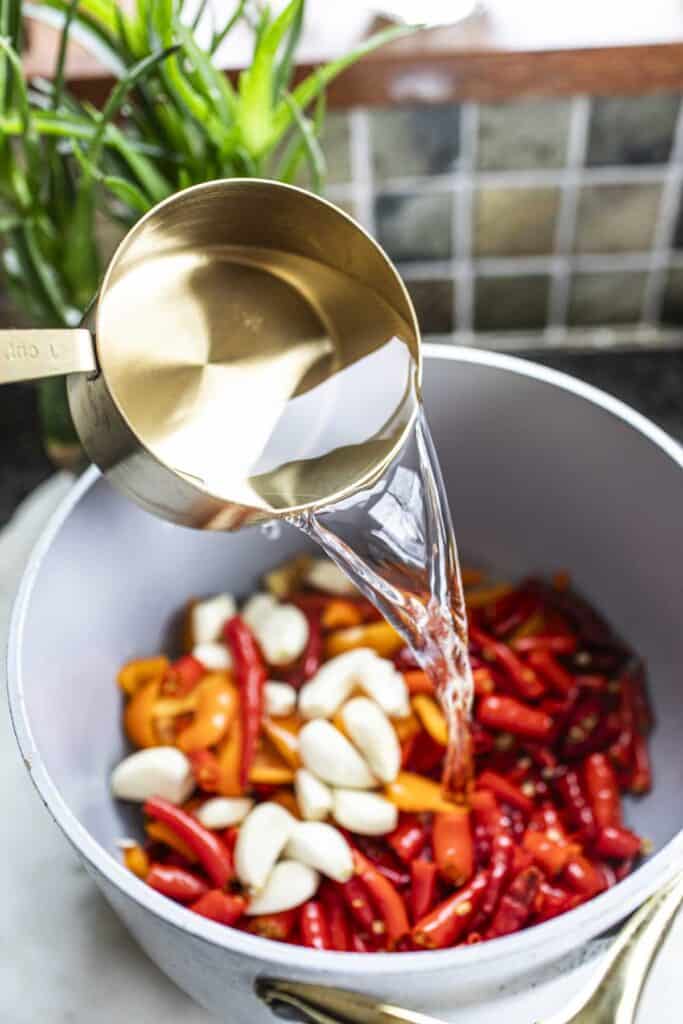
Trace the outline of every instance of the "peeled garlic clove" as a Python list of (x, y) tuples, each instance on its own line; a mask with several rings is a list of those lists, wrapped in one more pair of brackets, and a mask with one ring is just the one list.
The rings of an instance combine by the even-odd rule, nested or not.
[(248, 601), (243, 610), (242, 616), (254, 633), (266, 659), (271, 665), (285, 665), (291, 663), (302, 654), (308, 640), (309, 629), (307, 617), (293, 604), (280, 604), (269, 594), (256, 594)]
[(345, 882), (350, 878), (354, 871), (352, 854), (349, 844), (339, 830), (333, 826), (322, 822), (299, 822), (296, 826), (285, 848), (285, 856), (302, 863), (339, 882)]
[(195, 604), (191, 613), (191, 623), (192, 635), (194, 644), (201, 644), (214, 642), (220, 638), (223, 627), (227, 621), (236, 614), (236, 604), (232, 595), (225, 593)]
[(339, 596), (354, 596), (359, 592), (352, 582), (335, 563), (328, 559), (320, 558), (313, 561), (306, 575), (306, 581), (310, 586), (327, 593)]
[(227, 828), (242, 822), (252, 809), (254, 801), (248, 798), (215, 797), (208, 800), (199, 807), (195, 813), (198, 820), (208, 829), (217, 830)]
[(331, 718), (342, 704), (349, 696), (354, 686), (356, 677), (355, 669), (358, 662), (358, 653), (357, 649), (338, 656), (325, 663), (312, 678), (299, 690), (299, 709), (304, 718)]
[(366, 762), (348, 740), (333, 725), (322, 719), (316, 719), (304, 725), (299, 734), (299, 751), (304, 766), (318, 778), (330, 784), (349, 788), (368, 789), (375, 787), (377, 783)]
[(264, 688), (264, 696), (265, 714), (270, 717), (282, 717), (287, 716), (294, 712), (297, 702), (297, 692), (294, 687), (287, 683), (273, 680), (268, 680)]
[(147, 748), (131, 754), (118, 764), (111, 774), (111, 787), (113, 795), (120, 799), (143, 802), (154, 796), (159, 796), (175, 804), (181, 804), (186, 800), (194, 789), (195, 783), (189, 760), (180, 750), (169, 746)]
[(192, 656), (198, 660), (208, 671), (219, 671), (231, 669), (233, 664), (231, 654), (229, 648), (224, 644), (216, 642), (206, 642), (195, 645), (192, 651)]
[(296, 820), (285, 808), (273, 802), (265, 802), (254, 807), (241, 824), (235, 849), (235, 871), (242, 884), (257, 891), (264, 886), (273, 867), (292, 833)]
[(345, 704), (341, 712), (343, 724), (348, 736), (364, 757), (373, 773), (378, 779), (385, 783), (393, 781), (399, 773), (401, 761), (401, 750), (396, 733), (391, 723), (378, 704), (368, 698), (358, 697)]
[(264, 914), (277, 913), (291, 909), (308, 901), (316, 892), (319, 882), (319, 875), (314, 869), (298, 861), (282, 860), (274, 866), (262, 890), (253, 897), (245, 913), (252, 916)]
[(323, 820), (331, 813), (333, 802), (332, 792), (327, 785), (306, 769), (300, 769), (295, 773), (294, 786), (295, 794), (302, 817), (306, 820), (315, 821)]
[(410, 716), (410, 706), (408, 690), (402, 674), (397, 670), (392, 662), (378, 656), (375, 652), (367, 651), (361, 670), (358, 684), (367, 696), (376, 702), (388, 717), (395, 718), (404, 718)]
[(398, 821), (398, 810), (391, 802), (376, 794), (347, 789), (335, 789), (333, 799), (333, 816), (335, 821), (344, 828), (362, 835), (378, 836), (388, 834), (396, 828)]

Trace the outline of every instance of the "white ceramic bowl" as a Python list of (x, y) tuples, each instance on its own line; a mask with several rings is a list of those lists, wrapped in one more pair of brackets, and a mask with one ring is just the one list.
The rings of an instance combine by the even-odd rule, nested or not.
[(254, 993), (254, 981), (263, 976), (284, 977), (362, 990), (423, 1011), (448, 1002), (448, 994), (484, 999), (505, 981), (563, 957), (619, 920), (668, 876), (680, 858), (683, 778), (681, 672), (683, 663), (681, 527), (683, 520), (683, 455), (679, 446), (644, 418), (604, 394), (567, 377), (523, 361), (478, 351), (425, 346), (425, 401), (445, 475), (461, 550), (470, 562), (483, 563), (511, 576), (568, 566), (578, 586), (648, 660), (658, 725), (654, 740), (655, 792), (627, 808), (635, 827), (655, 841), (656, 853), (628, 879), (593, 901), (560, 918), (519, 934), (477, 946), (431, 953), (361, 955), (319, 952), (275, 943), (214, 924), (163, 898), (123, 868), (113, 842), (137, 829), (138, 812), (113, 802), (108, 791), (109, 771), (125, 751), (115, 673), (122, 660), (159, 650), (171, 634), (174, 613), (189, 596), (226, 588), (243, 596), (253, 590), (262, 571), (303, 544), (292, 530), (273, 543), (257, 529), (230, 536), (190, 532), (154, 519), (117, 495), (93, 469), (83, 477), (59, 509), (32, 556), (15, 606), (9, 650), (9, 691), (14, 724), (25, 763), (42, 798), (111, 905), (155, 963), (201, 1004), (231, 1022), (258, 1024), (273, 1019)]

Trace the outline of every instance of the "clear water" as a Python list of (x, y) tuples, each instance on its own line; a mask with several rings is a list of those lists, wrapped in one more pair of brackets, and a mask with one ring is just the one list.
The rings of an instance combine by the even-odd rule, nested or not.
[(402, 451), (377, 483), (322, 511), (303, 513), (289, 520), (319, 544), (328, 555), (381, 611), (412, 649), (420, 666), (432, 679), (448, 722), (450, 739), (445, 762), (443, 784), (450, 797), (465, 800), (471, 781), (471, 755), (469, 718), (474, 691), (467, 644), (467, 622), (457, 550), (446, 493), (436, 453), (424, 411), (416, 399), (416, 420)]

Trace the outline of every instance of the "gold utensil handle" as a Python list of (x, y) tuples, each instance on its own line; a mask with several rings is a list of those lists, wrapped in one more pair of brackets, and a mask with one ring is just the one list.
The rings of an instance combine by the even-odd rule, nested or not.
[(634, 1024), (640, 994), (658, 950), (683, 902), (683, 871), (659, 890), (635, 912), (622, 928), (606, 956), (602, 966), (583, 991), (563, 1011), (537, 1024)]
[(260, 979), (256, 986), (257, 994), (276, 1014), (311, 1024), (443, 1024), (443, 1022), (424, 1014), (377, 1001), (367, 996), (334, 988), (290, 981), (271, 979)]
[(93, 372), (98, 370), (92, 336), (86, 328), (71, 329), (19, 330), (12, 329), (0, 331), (0, 384), (63, 375), (78, 372)]

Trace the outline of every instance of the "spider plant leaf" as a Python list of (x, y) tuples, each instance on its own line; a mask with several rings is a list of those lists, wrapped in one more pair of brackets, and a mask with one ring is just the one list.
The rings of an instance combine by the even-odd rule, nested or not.
[[(119, 39), (116, 5), (108, 0), (82, 0), (74, 17), (72, 35), (89, 48), (105, 66), (115, 73), (120, 73), (125, 66), (125, 55)], [(60, 27), (68, 12), (70, 0), (36, 0), (22, 4), (25, 15), (52, 26)]]
[(4, 53), (6, 60), (6, 66), (12, 71), (12, 97), (16, 102), (17, 110), (21, 124), (22, 132), (20, 137), (25, 157), (26, 169), (30, 182), (31, 191), (36, 194), (40, 189), (42, 177), (41, 168), (41, 151), (39, 139), (35, 129), (29, 96), (20, 58), (9, 39), (0, 36), (0, 50)]
[[(238, 117), (241, 139), (246, 149), (254, 159), (258, 159), (271, 147), (273, 140), (273, 95), (277, 53), (286, 34), (297, 17), (302, 0), (291, 0), (277, 18), (265, 25), (258, 34), (251, 66), (242, 72), (239, 79), (240, 104)], [(289, 111), (289, 124), (293, 116)]]
[(290, 94), (286, 94), (284, 98), (291, 110), (294, 122), (300, 134), (302, 146), (301, 154), (307, 158), (311, 174), (311, 185), (314, 191), (320, 193), (322, 189), (326, 172), (326, 164), (324, 155), (318, 139), (314, 125), (303, 113), (295, 100)]
[(209, 0), (201, 0), (198, 6), (194, 16), (190, 24), (190, 30), (195, 33), (203, 17), (206, 12)]
[(210, 58), (198, 45), (192, 33), (179, 22), (176, 26), (176, 35), (182, 43), (185, 52), (195, 68), (206, 95), (213, 105), (219, 115), (226, 123), (234, 120), (237, 98), (235, 93), (226, 76), (215, 67)]
[(86, 172), (90, 176), (133, 210), (143, 214), (149, 210), (154, 204), (137, 185), (119, 176), (105, 174), (92, 164), (80, 148), (76, 146), (74, 153)]
[(279, 100), (283, 92), (289, 87), (293, 70), (295, 53), (300, 39), (305, 11), (305, 0), (301, 0), (295, 14), (286, 36), (284, 50), (275, 72), (273, 86), (273, 104)]
[(229, 33), (242, 18), (244, 14), (246, 5), (246, 0), (239, 0), (232, 15), (221, 29), (213, 31), (211, 41), (209, 48), (209, 55), (213, 56)]
[(121, 156), (154, 204), (159, 202), (173, 192), (172, 184), (165, 177), (157, 167), (154, 162), (132, 147), (128, 138), (114, 125), (110, 125), (110, 131), (111, 145)]
[(71, 26), (79, 4), (81, 0), (71, 0), (65, 15), (61, 31), (58, 52), (53, 79), (52, 106), (56, 111), (61, 104), (64, 92), (65, 66)]
[[(330, 82), (348, 67), (363, 57), (390, 42), (417, 31), (413, 26), (395, 26), (374, 34), (349, 53), (315, 70), (293, 89), (292, 95), (301, 110), (305, 110), (308, 106)], [(273, 120), (273, 144), (277, 143), (286, 129), (291, 125), (293, 118), (292, 110), (283, 99), (278, 103)]]

